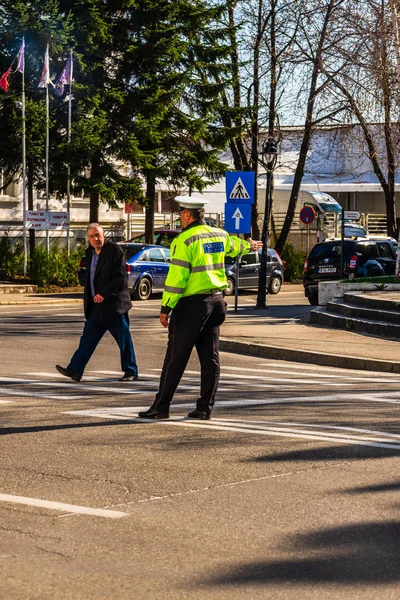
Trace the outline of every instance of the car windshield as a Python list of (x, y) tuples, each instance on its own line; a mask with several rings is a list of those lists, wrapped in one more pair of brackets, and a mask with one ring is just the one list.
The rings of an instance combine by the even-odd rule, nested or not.
[(122, 248), (124, 252), (125, 257), (125, 261), (130, 259), (136, 255), (144, 248), (144, 244), (127, 244), (125, 245), (121, 245)]
[[(319, 257), (331, 257), (340, 256), (341, 252), (341, 244), (340, 240), (333, 243), (324, 243), (316, 245), (310, 252), (310, 257), (316, 258)], [(355, 242), (348, 241), (344, 241), (344, 247), (345, 253), (350, 252), (353, 248)]]

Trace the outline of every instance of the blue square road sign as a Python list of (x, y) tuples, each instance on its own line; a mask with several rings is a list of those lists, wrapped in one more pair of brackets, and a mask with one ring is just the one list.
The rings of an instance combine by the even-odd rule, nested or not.
[(251, 204), (247, 203), (225, 203), (225, 230), (231, 233), (249, 233), (251, 229)]
[(255, 174), (253, 171), (247, 171), (243, 172), (237, 171), (226, 172), (226, 197), (228, 203), (247, 203), (254, 204), (254, 196)]

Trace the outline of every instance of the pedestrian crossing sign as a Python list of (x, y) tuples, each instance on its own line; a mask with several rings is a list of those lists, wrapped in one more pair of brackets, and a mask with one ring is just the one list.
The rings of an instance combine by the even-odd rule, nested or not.
[(254, 185), (255, 179), (253, 171), (247, 171), (243, 172), (237, 171), (226, 172), (226, 197), (228, 203), (247, 203), (254, 204)]

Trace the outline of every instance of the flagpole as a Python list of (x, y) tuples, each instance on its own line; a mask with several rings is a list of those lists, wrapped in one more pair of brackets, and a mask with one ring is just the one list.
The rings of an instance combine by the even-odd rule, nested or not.
[[(25, 105), (25, 87), (24, 66), (22, 72), (22, 163), (23, 207), (23, 236), (24, 258), (23, 273), (24, 271), (24, 278), (27, 278), (27, 224), (26, 219), (27, 215), (26, 198), (26, 128)], [(22, 47), (24, 48), (24, 37)]]
[[(46, 185), (46, 214), (49, 210), (49, 102), (48, 79), (46, 82), (46, 159), (45, 157), (46, 165), (45, 169)], [(49, 230), (50, 229), (46, 228), (46, 247), (48, 253), (49, 251)], [(49, 45), (47, 43), (46, 55), (48, 56), (49, 49)], [(47, 76), (49, 79), (49, 72)], [(47, 218), (48, 220), (48, 213)]]
[[(70, 230), (71, 208), (70, 188), (71, 186), (71, 173), (70, 164), (68, 161), (67, 170), (67, 212), (68, 216), (67, 233), (67, 254), (70, 255)], [(72, 50), (71, 48), (70, 53), (71, 68), (69, 86), (68, 116), (68, 132), (67, 136), (68, 146), (70, 145), (71, 139), (71, 127), (72, 105)]]

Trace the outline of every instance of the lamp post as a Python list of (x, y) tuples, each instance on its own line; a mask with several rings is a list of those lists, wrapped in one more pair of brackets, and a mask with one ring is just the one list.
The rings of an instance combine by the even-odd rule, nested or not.
[(257, 300), (256, 308), (267, 308), (266, 302), (267, 286), (267, 270), (268, 248), (268, 237), (269, 219), (271, 200), (271, 189), (273, 174), (277, 159), (278, 153), (276, 142), (273, 137), (268, 137), (265, 141), (262, 148), (263, 162), (266, 168), (266, 191), (264, 217), (261, 241), (262, 241), (262, 248), (260, 265)]

